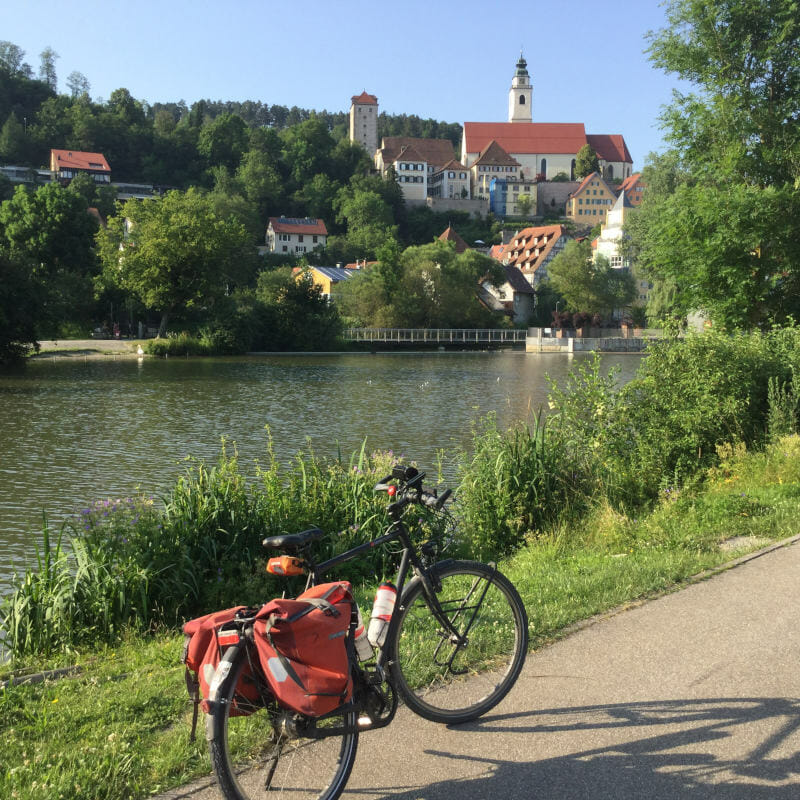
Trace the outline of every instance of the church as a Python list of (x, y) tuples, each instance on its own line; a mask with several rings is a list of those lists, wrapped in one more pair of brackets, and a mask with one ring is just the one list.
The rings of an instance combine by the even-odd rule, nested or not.
[[(533, 122), (532, 113), (533, 91), (525, 59), (520, 55), (509, 92), (508, 121), (500, 123), (486, 122), (464, 122), (460, 162), (470, 169), (490, 147), (496, 154), (498, 147), (517, 164), (523, 179), (550, 180), (562, 173), (574, 181), (577, 152), (587, 143), (596, 152), (603, 177), (609, 180), (624, 180), (632, 174), (633, 161), (622, 134), (586, 134), (583, 123), (555, 123)], [(484, 167), (498, 171), (502, 166)]]

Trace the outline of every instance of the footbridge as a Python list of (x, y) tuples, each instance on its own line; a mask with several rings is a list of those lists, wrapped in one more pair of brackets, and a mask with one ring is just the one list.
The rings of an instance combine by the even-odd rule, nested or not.
[(507, 329), (463, 329), (421, 328), (349, 328), (344, 331), (344, 338), (350, 341), (377, 344), (382, 343), (444, 345), (487, 345), (502, 346), (525, 345), (527, 330)]

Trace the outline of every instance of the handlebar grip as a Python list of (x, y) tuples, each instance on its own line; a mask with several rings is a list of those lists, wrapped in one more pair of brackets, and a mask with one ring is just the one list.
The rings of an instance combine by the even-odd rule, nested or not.
[(392, 479), (391, 474), (381, 479), (374, 487), (373, 491), (377, 492), (382, 491), (387, 491), (391, 484), (389, 483)]
[(422, 492), (420, 496), (420, 500), (422, 504), (429, 508), (437, 509), (438, 498), (434, 494), (427, 492)]
[(452, 494), (452, 490), (448, 488), (437, 499), (436, 497), (435, 508), (440, 511)]

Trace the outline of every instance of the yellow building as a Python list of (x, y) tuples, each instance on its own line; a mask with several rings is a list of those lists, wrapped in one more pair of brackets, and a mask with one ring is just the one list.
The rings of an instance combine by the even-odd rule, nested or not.
[(295, 279), (299, 281), (302, 280), (310, 280), (312, 285), (320, 287), (322, 295), (330, 300), (335, 286), (339, 283), (350, 278), (358, 270), (349, 268), (337, 267), (327, 267), (312, 266), (304, 268), (297, 268), (295, 271)]
[(566, 217), (581, 225), (592, 227), (605, 223), (607, 212), (612, 208), (616, 201), (616, 194), (605, 180), (596, 172), (592, 172), (569, 197), (566, 206)]

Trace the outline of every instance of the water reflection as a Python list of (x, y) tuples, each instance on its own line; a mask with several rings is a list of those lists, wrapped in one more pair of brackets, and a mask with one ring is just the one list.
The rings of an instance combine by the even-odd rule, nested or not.
[[(185, 456), (216, 459), (222, 437), (236, 444), (244, 470), (265, 455), (268, 425), (278, 458), (287, 460), (310, 440), (318, 454), (350, 456), (366, 438), (368, 446), (407, 454), (432, 469), (437, 451), (467, 444), (473, 421), (493, 410), (504, 427), (545, 405), (548, 388), (545, 374), (561, 381), (571, 365), (587, 356), (533, 355), (507, 351), (496, 353), (452, 353), (304, 356), (222, 359), (36, 360), (24, 370), (0, 375), (0, 398), (7, 422), (0, 430), (0, 546), (5, 557), (0, 565), (0, 594), (5, 589), (12, 566), (21, 566), (32, 551), (31, 537), (38, 535), (43, 510), (56, 523), (98, 498), (125, 496), (138, 490), (156, 496), (172, 485)], [(640, 359), (632, 355), (604, 356), (604, 366), (618, 365), (623, 383), (634, 374)]]

